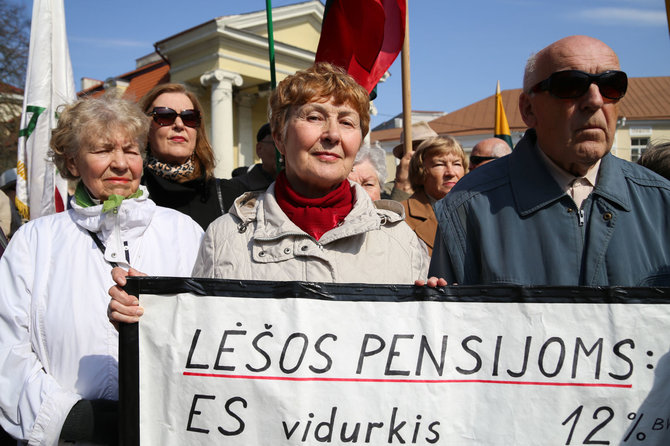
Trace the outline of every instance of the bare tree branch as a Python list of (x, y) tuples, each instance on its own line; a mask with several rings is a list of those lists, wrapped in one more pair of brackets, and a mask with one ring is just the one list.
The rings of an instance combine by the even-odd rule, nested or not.
[(30, 38), (30, 18), (24, 2), (18, 3), (8, 0), (0, 0), (0, 173), (9, 168), (16, 167), (16, 160), (21, 107), (20, 94), (25, 84)]

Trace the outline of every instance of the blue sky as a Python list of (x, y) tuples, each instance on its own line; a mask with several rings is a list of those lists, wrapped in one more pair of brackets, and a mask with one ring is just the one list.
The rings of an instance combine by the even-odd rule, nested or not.
[[(622, 67), (630, 76), (670, 76), (670, 41), (663, 0), (475, 0), (463, 1), (441, 0), (411, 0), (409, 6), (412, 109), (450, 112), (493, 94), (498, 79), (502, 89), (520, 88), (524, 63), (529, 55), (561, 37), (574, 34), (586, 34), (603, 40), (618, 53)], [(90, 77), (102, 80), (134, 69), (135, 59), (153, 51), (153, 43), (219, 16), (242, 13), (265, 9), (265, 0), (187, 0), (139, 1), (119, 0), (99, 3), (88, 0), (65, 0), (65, 10), (70, 49), (75, 79)], [(391, 77), (378, 88), (379, 96), (375, 103), (380, 115), (373, 117), (373, 126), (402, 112), (400, 57), (390, 69)], [(273, 0), (273, 6), (291, 4), (297, 1)]]

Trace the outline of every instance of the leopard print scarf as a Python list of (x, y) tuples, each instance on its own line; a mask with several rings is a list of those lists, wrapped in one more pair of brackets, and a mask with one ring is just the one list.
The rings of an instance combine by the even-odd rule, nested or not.
[(177, 165), (163, 162), (158, 160), (150, 154), (147, 156), (146, 167), (148, 168), (158, 176), (173, 181), (177, 181), (190, 178), (194, 171), (195, 167), (192, 155), (185, 164)]

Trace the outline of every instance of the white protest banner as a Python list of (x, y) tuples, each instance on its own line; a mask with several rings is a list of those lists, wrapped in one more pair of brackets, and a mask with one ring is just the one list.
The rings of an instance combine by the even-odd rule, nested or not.
[(132, 379), (123, 378), (129, 359), (122, 357), (122, 413), (130, 409), (123, 396), (135, 392), (140, 417), (134, 420), (140, 444), (257, 445), (346, 444), (530, 445), (549, 444), (571, 445), (604, 444), (670, 445), (670, 384), (669, 289), (625, 289), (449, 287), (442, 291), (410, 287), (226, 281), (135, 278), (145, 313), (135, 331), (139, 376), (132, 391)]

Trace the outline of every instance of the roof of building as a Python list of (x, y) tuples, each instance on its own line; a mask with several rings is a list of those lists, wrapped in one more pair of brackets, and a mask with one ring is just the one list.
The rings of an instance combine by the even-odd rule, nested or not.
[[(434, 119), (445, 114), (445, 111), (432, 111), (416, 110), (412, 110), (411, 113), (413, 123), (419, 121), (429, 121)], [(375, 126), (375, 127), (372, 131), (382, 130), (386, 129), (395, 128), (402, 122), (403, 118), (403, 112), (401, 112), (396, 115), (385, 121)]]
[(14, 86), (3, 82), (0, 82), (0, 93), (7, 93), (12, 94), (23, 95), (24, 91), (20, 88)]
[(626, 120), (649, 120), (670, 119), (670, 76), (663, 77), (649, 77), (629, 78), (629, 82), (628, 91), (625, 97), (621, 100), (619, 108), (619, 116), (628, 118)]
[[(115, 80), (128, 82), (128, 86), (124, 92), (123, 96), (134, 101), (138, 101), (156, 85), (170, 81), (169, 71), (170, 67), (166, 62), (161, 60), (141, 67), (132, 71), (116, 77)], [(98, 85), (82, 91), (77, 94), (81, 97), (86, 96), (98, 96), (104, 93), (106, 83), (102, 82)]]
[[(629, 78), (629, 84), (626, 96), (619, 102), (619, 117), (626, 117), (627, 121), (644, 120), (670, 120), (670, 76), (664, 77), (649, 77)], [(486, 133), (493, 133), (495, 102), (495, 94), (486, 98), (433, 120), (428, 123), (438, 134), (447, 134), (455, 136), (462, 136)], [(523, 132), (527, 128), (521, 117), (518, 107), (518, 100), (522, 89), (509, 89), (501, 92), (507, 120), (511, 131)], [(392, 141), (399, 140), (401, 129), (387, 129), (373, 132), (371, 136), (371, 141)]]
[[(491, 96), (455, 111), (429, 122), (431, 126), (438, 134), (463, 135), (478, 134), (486, 132), (493, 131), (495, 105), (495, 94)], [(521, 89), (509, 89), (501, 92), (503, 105), (505, 109), (505, 113), (511, 131), (523, 131), (526, 127), (521, 117), (517, 104)]]

